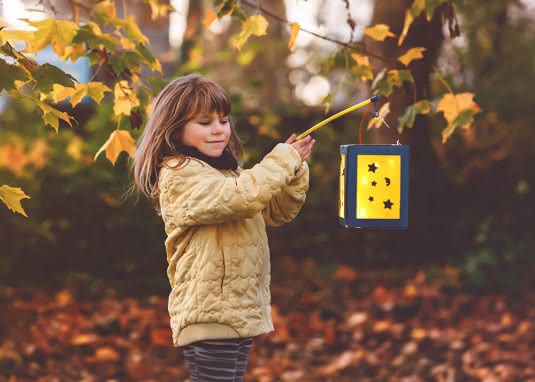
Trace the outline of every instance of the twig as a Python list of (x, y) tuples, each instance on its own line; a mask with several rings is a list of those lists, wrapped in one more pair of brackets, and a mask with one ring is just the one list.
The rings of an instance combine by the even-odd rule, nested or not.
[[(372, 52), (367, 51), (365, 46), (363, 43), (355, 44), (345, 43), (339, 40), (326, 36), (321, 35), (315, 32), (300, 27), (300, 30), (306, 33), (308, 33), (314, 36), (327, 41), (332, 42), (345, 48), (348, 49), (357, 51), (379, 60), (387, 64), (387, 60), (383, 57), (379, 55)], [(247, 0), (241, 0), (240, 2), (252, 8), (259, 9), (263, 13), (272, 18), (278, 21), (289, 25), (291, 24), (288, 20), (277, 15), (267, 10), (263, 7), (258, 5), (259, 4), (254, 4)]]

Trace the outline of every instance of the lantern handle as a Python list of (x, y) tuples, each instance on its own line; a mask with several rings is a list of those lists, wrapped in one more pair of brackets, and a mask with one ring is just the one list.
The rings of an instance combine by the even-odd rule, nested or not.
[(374, 117), (379, 115), (377, 105), (378, 96), (373, 96), (373, 97), (343, 110), (336, 114), (324, 120), (310, 128), (295, 138), (296, 141), (301, 139), (305, 137), (311, 133), (316, 130), (335, 119), (343, 115), (360, 108), (365, 106), (373, 102), (375, 107)]

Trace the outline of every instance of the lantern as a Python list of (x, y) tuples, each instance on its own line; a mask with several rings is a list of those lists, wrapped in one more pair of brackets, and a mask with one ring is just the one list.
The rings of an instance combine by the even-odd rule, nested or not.
[[(340, 146), (341, 161), (340, 166), (339, 194), (338, 203), (339, 222), (346, 227), (361, 228), (408, 228), (408, 195), (409, 147), (398, 143), (394, 145), (373, 145), (353, 144)], [(333, 120), (352, 111), (371, 104), (375, 106), (374, 118), (378, 118), (388, 127), (387, 123), (379, 114), (377, 106), (378, 97), (374, 96), (369, 99), (352, 106), (322, 121), (296, 137), (296, 141), (301, 139)], [(362, 118), (359, 131), (359, 142), (362, 143), (362, 123), (366, 115), (366, 110)]]
[(339, 195), (339, 223), (347, 227), (360, 228), (408, 228), (408, 193), (409, 147), (402, 145), (367, 145), (353, 144), (340, 146), (341, 159), (340, 164)]

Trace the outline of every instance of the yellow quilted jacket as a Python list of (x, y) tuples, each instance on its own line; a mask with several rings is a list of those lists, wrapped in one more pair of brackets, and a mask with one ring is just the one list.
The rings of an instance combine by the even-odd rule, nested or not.
[[(309, 171), (307, 163), (301, 159), (297, 151), (290, 144), (280, 143), (257, 164), (249, 169), (219, 170), (197, 159), (192, 159), (175, 169), (162, 167), (159, 182), (161, 212), (167, 236), (165, 243), (168, 263), (167, 273), (171, 288), (168, 304), (174, 346), (183, 346), (196, 341), (207, 339), (250, 337), (274, 331), (270, 310), (270, 253), (265, 226), (279, 226), (290, 221), (297, 215), (305, 201), (309, 180)], [(171, 159), (168, 163), (173, 167), (175, 159)]]

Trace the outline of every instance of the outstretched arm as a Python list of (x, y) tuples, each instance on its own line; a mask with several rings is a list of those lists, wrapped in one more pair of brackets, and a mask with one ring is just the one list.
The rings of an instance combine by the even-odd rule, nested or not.
[(242, 170), (237, 178), (226, 177), (217, 170), (206, 164), (193, 159), (183, 166), (176, 169), (162, 168), (160, 175), (160, 202), (163, 221), (170, 221), (179, 226), (188, 226), (202, 224), (214, 224), (237, 219), (250, 218), (267, 207), (274, 195), (278, 193), (292, 181), (301, 164), (301, 158), (298, 152), (287, 143), (279, 143), (263, 160), (250, 169)]

